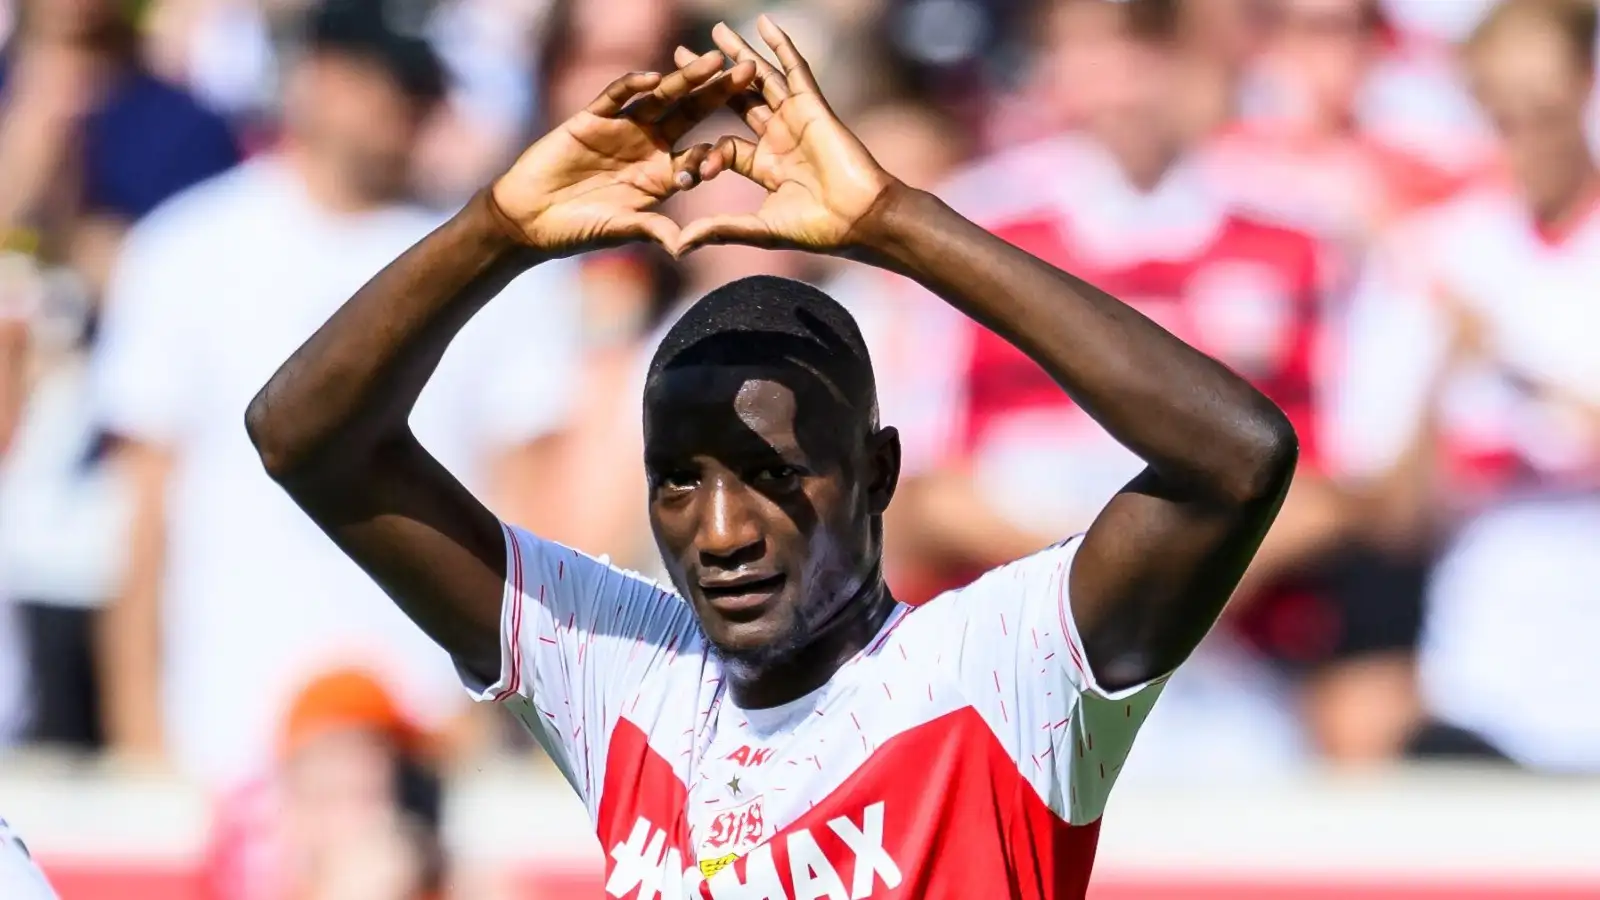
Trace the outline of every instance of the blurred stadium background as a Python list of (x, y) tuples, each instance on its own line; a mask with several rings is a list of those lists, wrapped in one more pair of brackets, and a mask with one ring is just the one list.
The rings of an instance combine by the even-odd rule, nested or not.
[[(601, 895), (600, 856), (582, 809), (531, 743), (493, 709), (470, 709), (446, 661), (261, 476), (242, 430), (243, 406), (276, 365), (359, 284), (622, 70), (665, 68), (677, 42), (705, 50), (709, 24), (774, 13), (811, 57), (835, 105), (891, 170), (1012, 240), (1098, 282), (1263, 386), (1295, 419), (1304, 448), (1294, 491), (1224, 622), (1167, 691), (1124, 772), (1104, 830), (1096, 900), (1600, 898), (1600, 209), (1595, 4), (1584, 0), (0, 0), (0, 807), (71, 900), (560, 900)], [(912, 602), (1083, 527), (1133, 464), (1004, 346), (892, 277), (844, 263), (741, 248), (710, 248), (678, 264), (650, 248), (595, 254), (529, 274), (464, 334), (417, 413), (423, 441), (506, 519), (646, 572), (656, 570), (638, 472), (638, 388), (652, 340), (682, 300), (738, 276), (766, 270), (822, 285), (857, 312), (880, 372), (885, 419), (905, 433), (908, 471), (888, 524), (890, 580)], [(754, 208), (760, 193), (729, 176), (672, 201), (678, 218)]]

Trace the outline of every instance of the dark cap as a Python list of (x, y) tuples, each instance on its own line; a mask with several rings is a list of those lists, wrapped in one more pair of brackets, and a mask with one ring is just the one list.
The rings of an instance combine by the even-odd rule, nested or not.
[(381, 65), (405, 93), (420, 100), (436, 101), (446, 96), (448, 78), (442, 58), (423, 34), (431, 4), (407, 0), (321, 0), (312, 6), (305, 21), (304, 44), (308, 50), (357, 57)]

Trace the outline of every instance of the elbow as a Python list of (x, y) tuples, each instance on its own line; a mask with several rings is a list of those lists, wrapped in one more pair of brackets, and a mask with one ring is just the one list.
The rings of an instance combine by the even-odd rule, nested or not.
[(1293, 425), (1283, 410), (1263, 397), (1251, 409), (1240, 416), (1236, 432), (1239, 448), (1237, 465), (1230, 481), (1229, 494), (1231, 499), (1242, 505), (1276, 501), (1286, 492), (1296, 470), (1299, 454), (1299, 438)]
[(283, 433), (284, 429), (276, 417), (271, 413), (266, 388), (262, 388), (252, 400), (245, 410), (244, 423), (246, 432), (266, 473), (275, 481), (282, 483), (291, 476), (297, 467), (296, 461), (302, 454), (296, 452), (291, 438)]

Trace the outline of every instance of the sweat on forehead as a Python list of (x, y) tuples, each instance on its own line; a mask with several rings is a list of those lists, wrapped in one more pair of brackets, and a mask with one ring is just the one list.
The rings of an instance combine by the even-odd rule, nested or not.
[(727, 367), (772, 373), (772, 380), (789, 381), (798, 375), (825, 388), (834, 400), (869, 418), (870, 425), (876, 425), (877, 411), (875, 380), (865, 343), (853, 318), (837, 301), (810, 285), (776, 276), (754, 276), (729, 283), (708, 293), (685, 311), (664, 336), (651, 361), (647, 384), (654, 385), (666, 371), (695, 366)]

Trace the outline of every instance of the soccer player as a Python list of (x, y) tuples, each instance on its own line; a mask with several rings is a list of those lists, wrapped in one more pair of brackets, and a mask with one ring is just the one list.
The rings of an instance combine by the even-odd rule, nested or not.
[[(268, 473), (452, 655), (478, 696), (503, 703), (537, 735), (587, 805), (606, 855), (606, 893), (622, 898), (1084, 897), (1105, 801), (1134, 735), (1170, 674), (1211, 625), (1275, 515), (1295, 464), (1296, 441), (1287, 417), (1244, 381), (1107, 295), (1003, 242), (885, 172), (833, 114), (789, 37), (764, 18), (759, 31), (782, 65), (775, 68), (724, 25), (713, 31), (720, 53), (680, 54), (673, 74), (629, 74), (533, 146), (489, 190), (371, 280), (287, 361), (251, 404), (246, 423)], [(408, 432), (406, 414), (456, 330), (514, 276), (541, 261), (611, 244), (654, 239), (679, 255), (705, 243), (733, 242), (855, 257), (907, 275), (1024, 348), (1113, 433), (1149, 462), (1087, 531), (913, 609), (890, 597), (880, 575), (881, 518), (894, 493), (899, 455), (896, 431), (876, 422), (873, 373), (854, 323), (828, 296), (793, 281), (755, 276), (712, 290), (666, 333), (651, 366), (643, 411), (649, 515), (674, 587), (663, 587), (500, 522), (441, 469)], [(664, 197), (731, 170), (770, 192), (759, 212), (677, 224), (649, 210)], [(672, 142), (724, 100), (740, 109), (756, 140), (732, 135), (674, 153)]]

